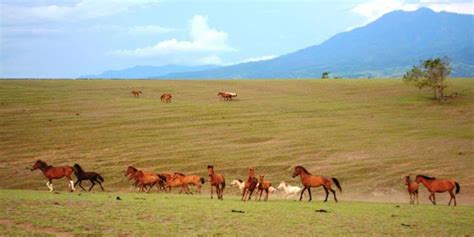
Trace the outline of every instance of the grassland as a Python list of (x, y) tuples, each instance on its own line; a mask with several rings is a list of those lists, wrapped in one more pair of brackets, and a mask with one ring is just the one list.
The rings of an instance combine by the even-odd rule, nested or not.
[[(247, 204), (246, 214), (235, 219), (245, 223), (252, 223), (243, 234), (260, 233), (266, 235), (260, 227), (281, 225), (287, 226), (274, 231), (290, 231), (290, 226), (302, 231), (309, 228), (314, 234), (331, 232), (345, 234), (351, 227), (352, 233), (376, 233), (427, 234), (429, 224), (441, 234), (472, 234), (472, 226), (450, 227), (458, 217), (473, 222), (471, 207), (450, 208), (425, 206), (415, 207), (401, 206), (411, 214), (392, 212), (393, 204), (373, 204), (359, 201), (406, 202), (407, 198), (401, 179), (403, 175), (420, 173), (440, 177), (454, 178), (461, 184), (460, 205), (474, 204), (474, 155), (473, 148), (474, 128), (474, 80), (452, 80), (447, 93), (458, 92), (460, 97), (440, 104), (430, 99), (431, 93), (404, 85), (400, 80), (309, 80), (161, 81), (134, 80), (126, 81), (94, 80), (0, 80), (0, 191), (2, 207), (25, 202), (23, 208), (32, 210), (25, 213), (42, 213), (36, 206), (61, 199), (59, 207), (66, 205), (71, 206), (70, 212), (83, 208), (104, 206), (104, 212), (95, 207), (90, 214), (95, 224), (102, 213), (112, 219), (97, 230), (80, 229), (69, 221), (59, 229), (69, 232), (94, 233), (98, 231), (112, 231), (114, 223), (127, 224), (124, 233), (146, 234), (146, 228), (163, 228), (177, 234), (241, 233), (231, 224), (236, 216), (230, 213), (212, 218), (208, 206), (218, 209), (221, 204), (225, 213), (232, 209), (242, 209), (242, 204), (229, 195), (237, 192), (227, 187), (224, 204), (212, 203), (202, 197), (186, 197), (155, 194), (128, 194), (129, 183), (122, 174), (129, 164), (146, 170), (163, 171), (179, 171), (206, 176), (206, 165), (212, 164), (230, 180), (244, 177), (248, 166), (256, 167), (257, 174), (264, 173), (274, 184), (282, 180), (297, 184), (290, 176), (293, 166), (297, 164), (305, 165), (313, 174), (329, 175), (340, 179), (344, 192), (338, 197), (342, 202), (337, 205), (318, 203), (322, 196), (321, 190), (314, 190), (315, 204), (304, 204), (278, 200), (264, 204)], [(64, 193), (56, 195), (36, 191), (9, 191), (13, 189), (46, 190), (45, 180), (41, 173), (27, 170), (37, 158), (55, 165), (80, 163), (86, 170), (96, 170), (105, 176), (105, 188), (127, 198), (121, 203), (111, 202), (112, 193), (76, 196)], [(153, 218), (164, 217), (173, 212), (167, 209), (160, 217), (161, 207), (172, 207), (185, 205), (194, 217), (214, 221), (222, 225), (206, 232), (208, 225), (200, 221), (178, 228), (166, 229)], [(31, 223), (31, 219), (9, 208), (2, 212), (3, 218)], [(215, 94), (222, 89), (239, 93), (236, 101), (229, 102), (219, 101)], [(301, 224), (291, 221), (305, 209), (317, 219)], [(313, 208), (330, 208), (331, 221), (325, 225)], [(401, 223), (393, 221), (392, 215), (400, 215), (418, 228), (399, 228)], [(387, 232), (373, 224), (380, 218), (397, 227)], [(171, 92), (174, 96), (172, 104), (161, 104), (158, 97), (165, 92)], [(163, 222), (173, 226), (179, 223), (176, 216), (185, 215), (184, 209), (182, 214), (176, 213)], [(132, 98), (131, 89), (141, 89), (145, 93), (138, 99)], [(55, 190), (66, 190), (65, 181), (55, 181)], [(361, 219), (361, 228), (349, 222), (350, 212), (356, 220)], [(438, 195), (439, 203), (445, 205), (448, 200), (446, 195)], [(419, 201), (426, 203), (426, 190), (422, 188)], [(261, 217), (270, 224), (257, 224)], [(35, 225), (50, 225), (39, 220)], [(148, 213), (140, 217), (138, 210)], [(125, 211), (115, 205), (124, 205)], [(255, 208), (255, 215), (248, 218)], [(120, 217), (129, 213), (132, 217)], [(154, 208), (147, 210), (148, 203)], [(276, 234), (271, 229), (268, 235)]]

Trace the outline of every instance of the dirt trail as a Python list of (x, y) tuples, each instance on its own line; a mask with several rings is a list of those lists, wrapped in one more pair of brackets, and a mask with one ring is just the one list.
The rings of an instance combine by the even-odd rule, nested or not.
[(47, 234), (57, 236), (65, 237), (74, 236), (73, 234), (61, 231), (57, 229), (53, 228), (43, 228), (37, 227), (33, 225), (30, 223), (22, 223), (18, 224), (11, 220), (1, 219), (0, 220), (0, 225), (11, 226), (15, 226), (35, 234)]

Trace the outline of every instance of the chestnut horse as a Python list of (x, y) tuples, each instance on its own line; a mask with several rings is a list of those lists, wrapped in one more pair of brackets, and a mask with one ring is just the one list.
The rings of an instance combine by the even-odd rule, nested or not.
[(183, 184), (183, 188), (184, 188), (188, 191), (190, 191), (188, 187), (188, 185), (192, 185), (197, 187), (196, 191), (197, 193), (201, 193), (201, 188), (203, 183), (204, 184), (205, 183), (205, 179), (196, 175), (184, 175), (184, 174), (179, 172), (175, 172), (173, 176), (173, 179), (180, 179), (181, 183)]
[(294, 178), (299, 175), (302, 183), (304, 187), (300, 195), (300, 201), (302, 200), (303, 194), (307, 188), (309, 195), (309, 201), (311, 201), (312, 197), (310, 189), (312, 187), (316, 187), (323, 186), (325, 191), (326, 195), (324, 202), (327, 202), (328, 196), (329, 194), (328, 189), (333, 193), (335, 202), (338, 202), (335, 190), (331, 187), (333, 182), (342, 193), (342, 189), (339, 182), (336, 178), (332, 178), (323, 176), (317, 176), (313, 175), (307, 171), (304, 167), (300, 166), (296, 166), (292, 175), (293, 179)]
[(145, 191), (145, 187), (149, 186), (147, 192), (151, 190), (151, 189), (155, 184), (160, 183), (161, 180), (159, 176), (153, 172), (146, 172), (139, 170), (132, 166), (128, 166), (125, 176), (130, 180), (134, 180), (135, 181), (133, 185), (133, 186), (137, 187), (138, 186), (139, 187), (141, 191)]
[(418, 197), (418, 189), (419, 185), (417, 182), (411, 181), (411, 180), (410, 176), (406, 176), (404, 179), (404, 182), (407, 187), (407, 190), (409, 194), (410, 198), (410, 204), (414, 204), (416, 197), (416, 201), (418, 205), (419, 204)]
[(268, 199), (269, 194), (269, 190), (271, 186), (271, 183), (268, 181), (264, 180), (264, 175), (260, 175), (259, 183), (257, 192), (256, 196), (257, 196), (259, 191), (260, 191), (259, 202), (261, 199), (261, 197), (264, 190), (266, 193), (266, 197), (265, 195), (264, 201), (267, 201)]
[(85, 172), (79, 164), (74, 164), (73, 168), (75, 174), (77, 178), (77, 180), (74, 184), (74, 188), (77, 184), (78, 185), (85, 191), (84, 187), (81, 184), (83, 180), (89, 180), (92, 184), (88, 191), (92, 191), (90, 190), (95, 186), (96, 182), (100, 185), (100, 186), (103, 192), (104, 190), (102, 183), (104, 181), (103, 177), (99, 174), (95, 172)]
[(213, 165), (208, 165), (207, 167), (209, 178), (210, 176), (210, 180), (209, 180), (211, 188), (211, 199), (213, 199), (213, 188), (216, 187), (216, 191), (218, 198), (218, 199), (223, 200), (223, 193), (225, 186), (225, 179), (223, 175), (214, 171), (214, 169)]
[[(246, 181), (245, 180), (245, 185), (243, 191), (241, 201), (247, 201), (251, 199), (251, 196), (253, 192), (257, 186), (258, 182), (257, 178), (255, 176), (255, 170), (253, 167), (249, 167), (248, 170), (248, 177)], [(248, 193), (248, 197), (247, 199), (247, 195)]]
[(182, 193), (184, 190), (187, 195), (189, 193), (189, 189), (187, 189), (187, 185), (185, 189), (185, 187), (179, 178), (175, 178), (174, 175), (173, 175), (169, 173), (162, 173), (164, 174), (160, 174), (164, 179), (166, 188), (168, 189), (167, 192), (171, 192), (171, 188), (174, 187), (181, 187), (181, 189), (179, 193)]
[(456, 188), (455, 193), (458, 194), (460, 190), (460, 185), (456, 182), (454, 180), (442, 179), (437, 179), (434, 177), (430, 177), (423, 175), (417, 175), (416, 178), (415, 182), (420, 183), (422, 183), (428, 190), (430, 192), (429, 199), (433, 204), (434, 205), (436, 205), (435, 193), (437, 192), (440, 193), (448, 191), (451, 197), (449, 202), (448, 205), (450, 205), (452, 200), (454, 200), (454, 206), (458, 205), (456, 204), (456, 198), (453, 192), (453, 189)]
[(135, 98), (138, 98), (141, 93), (142, 95), (142, 91), (140, 90), (132, 90), (131, 93)]
[(168, 93), (164, 93), (166, 94), (161, 95), (160, 100), (161, 98), (161, 102), (170, 103), (171, 103), (172, 95)]
[(49, 189), (50, 193), (51, 192), (53, 191), (53, 187), (52, 180), (55, 179), (59, 179), (63, 177), (66, 177), (68, 181), (68, 188), (69, 186), (71, 192), (75, 191), (74, 184), (74, 183), (71, 177), (74, 171), (72, 167), (68, 166), (64, 166), (54, 167), (41, 160), (37, 160), (30, 170), (32, 171), (38, 169), (40, 169), (48, 180), (46, 184)]
[(232, 100), (232, 97), (236, 97), (237, 95), (236, 93), (226, 92), (218, 92), (217, 96), (220, 96), (220, 100), (224, 99), (226, 101)]

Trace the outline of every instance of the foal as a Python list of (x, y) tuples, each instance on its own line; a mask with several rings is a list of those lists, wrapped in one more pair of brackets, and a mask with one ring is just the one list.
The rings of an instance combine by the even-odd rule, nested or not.
[(213, 165), (208, 165), (207, 168), (209, 177), (210, 177), (211, 193), (211, 199), (213, 199), (213, 187), (216, 187), (216, 191), (218, 198), (218, 199), (223, 200), (223, 191), (225, 187), (225, 181), (224, 176), (218, 173), (215, 173)]
[(268, 181), (264, 180), (264, 175), (260, 175), (260, 178), (257, 192), (256, 196), (257, 196), (259, 191), (260, 191), (259, 202), (261, 199), (261, 197), (264, 190), (266, 193), (266, 197), (265, 195), (264, 201), (267, 201), (268, 199), (269, 194), (269, 190), (271, 186), (271, 183)]
[(407, 191), (408, 191), (410, 198), (410, 204), (414, 204), (415, 198), (416, 198), (417, 205), (418, 203), (419, 205), (418, 196), (418, 190), (419, 184), (416, 182), (412, 182), (409, 175), (404, 178), (404, 182), (407, 187)]
[(102, 181), (103, 183), (104, 181), (103, 177), (99, 174), (95, 172), (85, 172), (80, 165), (76, 163), (73, 167), (77, 180), (74, 184), (74, 188), (77, 184), (78, 185), (85, 191), (84, 187), (81, 184), (83, 180), (89, 180), (92, 184), (88, 191), (92, 191), (90, 190), (95, 186), (96, 182), (101, 186), (102, 191), (105, 191), (102, 185)]
[(71, 177), (73, 173), (73, 168), (69, 166), (66, 166), (54, 167), (41, 160), (37, 160), (33, 166), (30, 170), (32, 171), (38, 169), (40, 169), (48, 180), (46, 184), (49, 189), (50, 193), (51, 192), (53, 191), (53, 187), (52, 180), (55, 179), (59, 179), (63, 177), (66, 177), (68, 181), (68, 188), (69, 186), (71, 193), (75, 190), (73, 181)]

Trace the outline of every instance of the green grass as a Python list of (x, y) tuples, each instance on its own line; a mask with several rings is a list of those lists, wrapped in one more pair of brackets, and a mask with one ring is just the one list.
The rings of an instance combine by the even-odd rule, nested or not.
[[(208, 195), (187, 196), (172, 194), (115, 193), (49, 193), (44, 191), (2, 190), (0, 194), (0, 230), (4, 235), (41, 234), (46, 229), (53, 233), (124, 235), (206, 235), (274, 236), (293, 235), (318, 235), (322, 236), (333, 235), (418, 235), (457, 236), (474, 234), (474, 207), (466, 206), (451, 207), (443, 206), (419, 205), (355, 202), (325, 203), (319, 201), (307, 202), (299, 202), (279, 199), (266, 202), (241, 202), (236, 196), (227, 198), (223, 201), (211, 200)], [(319, 213), (314, 210), (325, 209), (329, 213)], [(29, 225), (34, 228), (18, 228), (14, 225), (21, 226)], [(1, 220), (11, 220), (10, 224), (2, 224)], [(245, 211), (245, 213), (235, 213), (231, 210)], [(114, 200), (120, 195), (121, 201)]]

